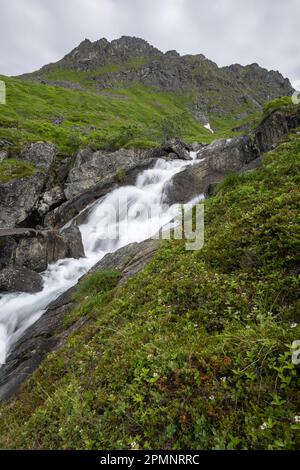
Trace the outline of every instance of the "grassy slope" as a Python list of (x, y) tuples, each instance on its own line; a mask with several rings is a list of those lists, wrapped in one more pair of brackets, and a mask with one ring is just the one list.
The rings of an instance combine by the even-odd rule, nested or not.
[[(101, 94), (93, 90), (85, 91), (71, 90), (60, 87), (54, 87), (0, 76), (6, 82), (7, 94), (7, 105), (0, 105), (0, 139), (8, 139), (17, 148), (29, 141), (46, 140), (54, 142), (61, 152), (71, 153), (81, 145), (90, 145), (95, 148), (128, 146), (143, 147), (155, 146), (162, 140), (161, 129), (162, 120), (180, 117), (183, 124), (182, 137), (189, 141), (198, 141), (209, 142), (215, 138), (232, 135), (231, 128), (240, 123), (234, 116), (227, 116), (224, 120), (219, 119), (215, 122), (219, 130), (214, 136), (193, 118), (186, 109), (190, 98), (186, 96), (178, 96), (174, 94), (156, 92), (148, 88), (137, 85), (129, 89), (119, 89), (111, 90)], [(60, 125), (55, 125), (53, 121), (58, 118), (64, 118)], [(214, 126), (214, 120), (210, 123)]]
[[(90, 316), (89, 324), (70, 337), (66, 346), (49, 356), (35, 374), (27, 381), (19, 398), (1, 408), (0, 448), (92, 449), (135, 448), (292, 449), (300, 447), (299, 427), (294, 418), (300, 415), (299, 372), (291, 361), (291, 342), (300, 339), (299, 303), (296, 296), (299, 285), (296, 275), (299, 264), (299, 223), (300, 137), (294, 133), (278, 150), (266, 155), (261, 169), (243, 176), (231, 176), (220, 186), (216, 195), (206, 202), (206, 243), (201, 251), (187, 252), (182, 241), (166, 242), (149, 266), (125, 286), (114, 289), (117, 277), (113, 273), (97, 274), (88, 279), (77, 295), (78, 308), (65, 320), (69, 325), (82, 315)], [(297, 328), (291, 328), (292, 322), (298, 322)]]

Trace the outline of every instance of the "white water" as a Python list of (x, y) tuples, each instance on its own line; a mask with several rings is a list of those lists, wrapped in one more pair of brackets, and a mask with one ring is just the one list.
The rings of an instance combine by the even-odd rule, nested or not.
[(196, 152), (191, 152), (193, 160), (189, 162), (180, 160), (168, 161), (159, 159), (154, 168), (143, 171), (137, 178), (135, 186), (122, 187), (111, 192), (103, 199), (94, 205), (85, 223), (79, 226), (81, 233), (86, 257), (78, 260), (72, 259), (63, 259), (48, 266), (48, 268), (42, 275), (44, 282), (43, 290), (36, 294), (16, 293), (0, 296), (0, 366), (3, 364), (12, 346), (23, 334), (27, 328), (39, 319), (46, 310), (49, 304), (67, 290), (76, 284), (80, 277), (108, 253), (134, 242), (140, 242), (152, 237), (163, 227), (173, 220), (179, 210), (175, 207), (169, 207), (163, 204), (163, 190), (174, 175), (184, 169), (187, 165), (196, 163)]

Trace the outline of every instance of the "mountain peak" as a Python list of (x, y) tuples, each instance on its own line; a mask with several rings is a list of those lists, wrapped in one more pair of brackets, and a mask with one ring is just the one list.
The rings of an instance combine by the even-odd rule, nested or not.
[(93, 42), (91, 42), (88, 38), (83, 41), (60, 61), (60, 65), (64, 66), (66, 65), (77, 70), (81, 70), (94, 69), (112, 62), (123, 62), (135, 58), (151, 58), (164, 55), (161, 51), (149, 44), (146, 40), (136, 37), (127, 36), (123, 35), (123, 36), (110, 42), (105, 37)]

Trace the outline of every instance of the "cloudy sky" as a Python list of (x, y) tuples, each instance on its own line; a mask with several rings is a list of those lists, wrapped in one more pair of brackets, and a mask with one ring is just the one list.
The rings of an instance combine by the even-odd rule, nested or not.
[(142, 37), (163, 51), (175, 49), (182, 53), (202, 53), (220, 65), (228, 65), (232, 63), (246, 64), (256, 62), (269, 69), (279, 70), (293, 81), (300, 78), (299, 46), (300, 42), (300, 0), (294, 0), (55, 0), (0, 0), (0, 74), (14, 75), (35, 70), (47, 63), (57, 61), (85, 38), (96, 40), (104, 36), (110, 40), (126, 35)]

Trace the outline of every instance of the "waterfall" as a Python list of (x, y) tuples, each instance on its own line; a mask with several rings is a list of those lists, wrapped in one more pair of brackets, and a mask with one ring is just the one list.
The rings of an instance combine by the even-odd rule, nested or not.
[(121, 187), (109, 193), (94, 205), (85, 222), (78, 226), (81, 232), (86, 258), (77, 259), (62, 259), (48, 266), (47, 270), (42, 275), (44, 284), (41, 292), (35, 294), (19, 293), (5, 294), (0, 296), (0, 365), (4, 363), (6, 358), (14, 343), (23, 335), (27, 328), (37, 321), (46, 311), (49, 304), (74, 285), (94, 265), (107, 254), (134, 242), (140, 242), (152, 237), (163, 227), (172, 221), (177, 214), (174, 206), (170, 207), (164, 203), (163, 191), (165, 186), (175, 174), (183, 170), (186, 166), (196, 163), (196, 152), (191, 152), (192, 161), (173, 160), (169, 161), (158, 159), (153, 169), (146, 170), (139, 174), (134, 185)]

